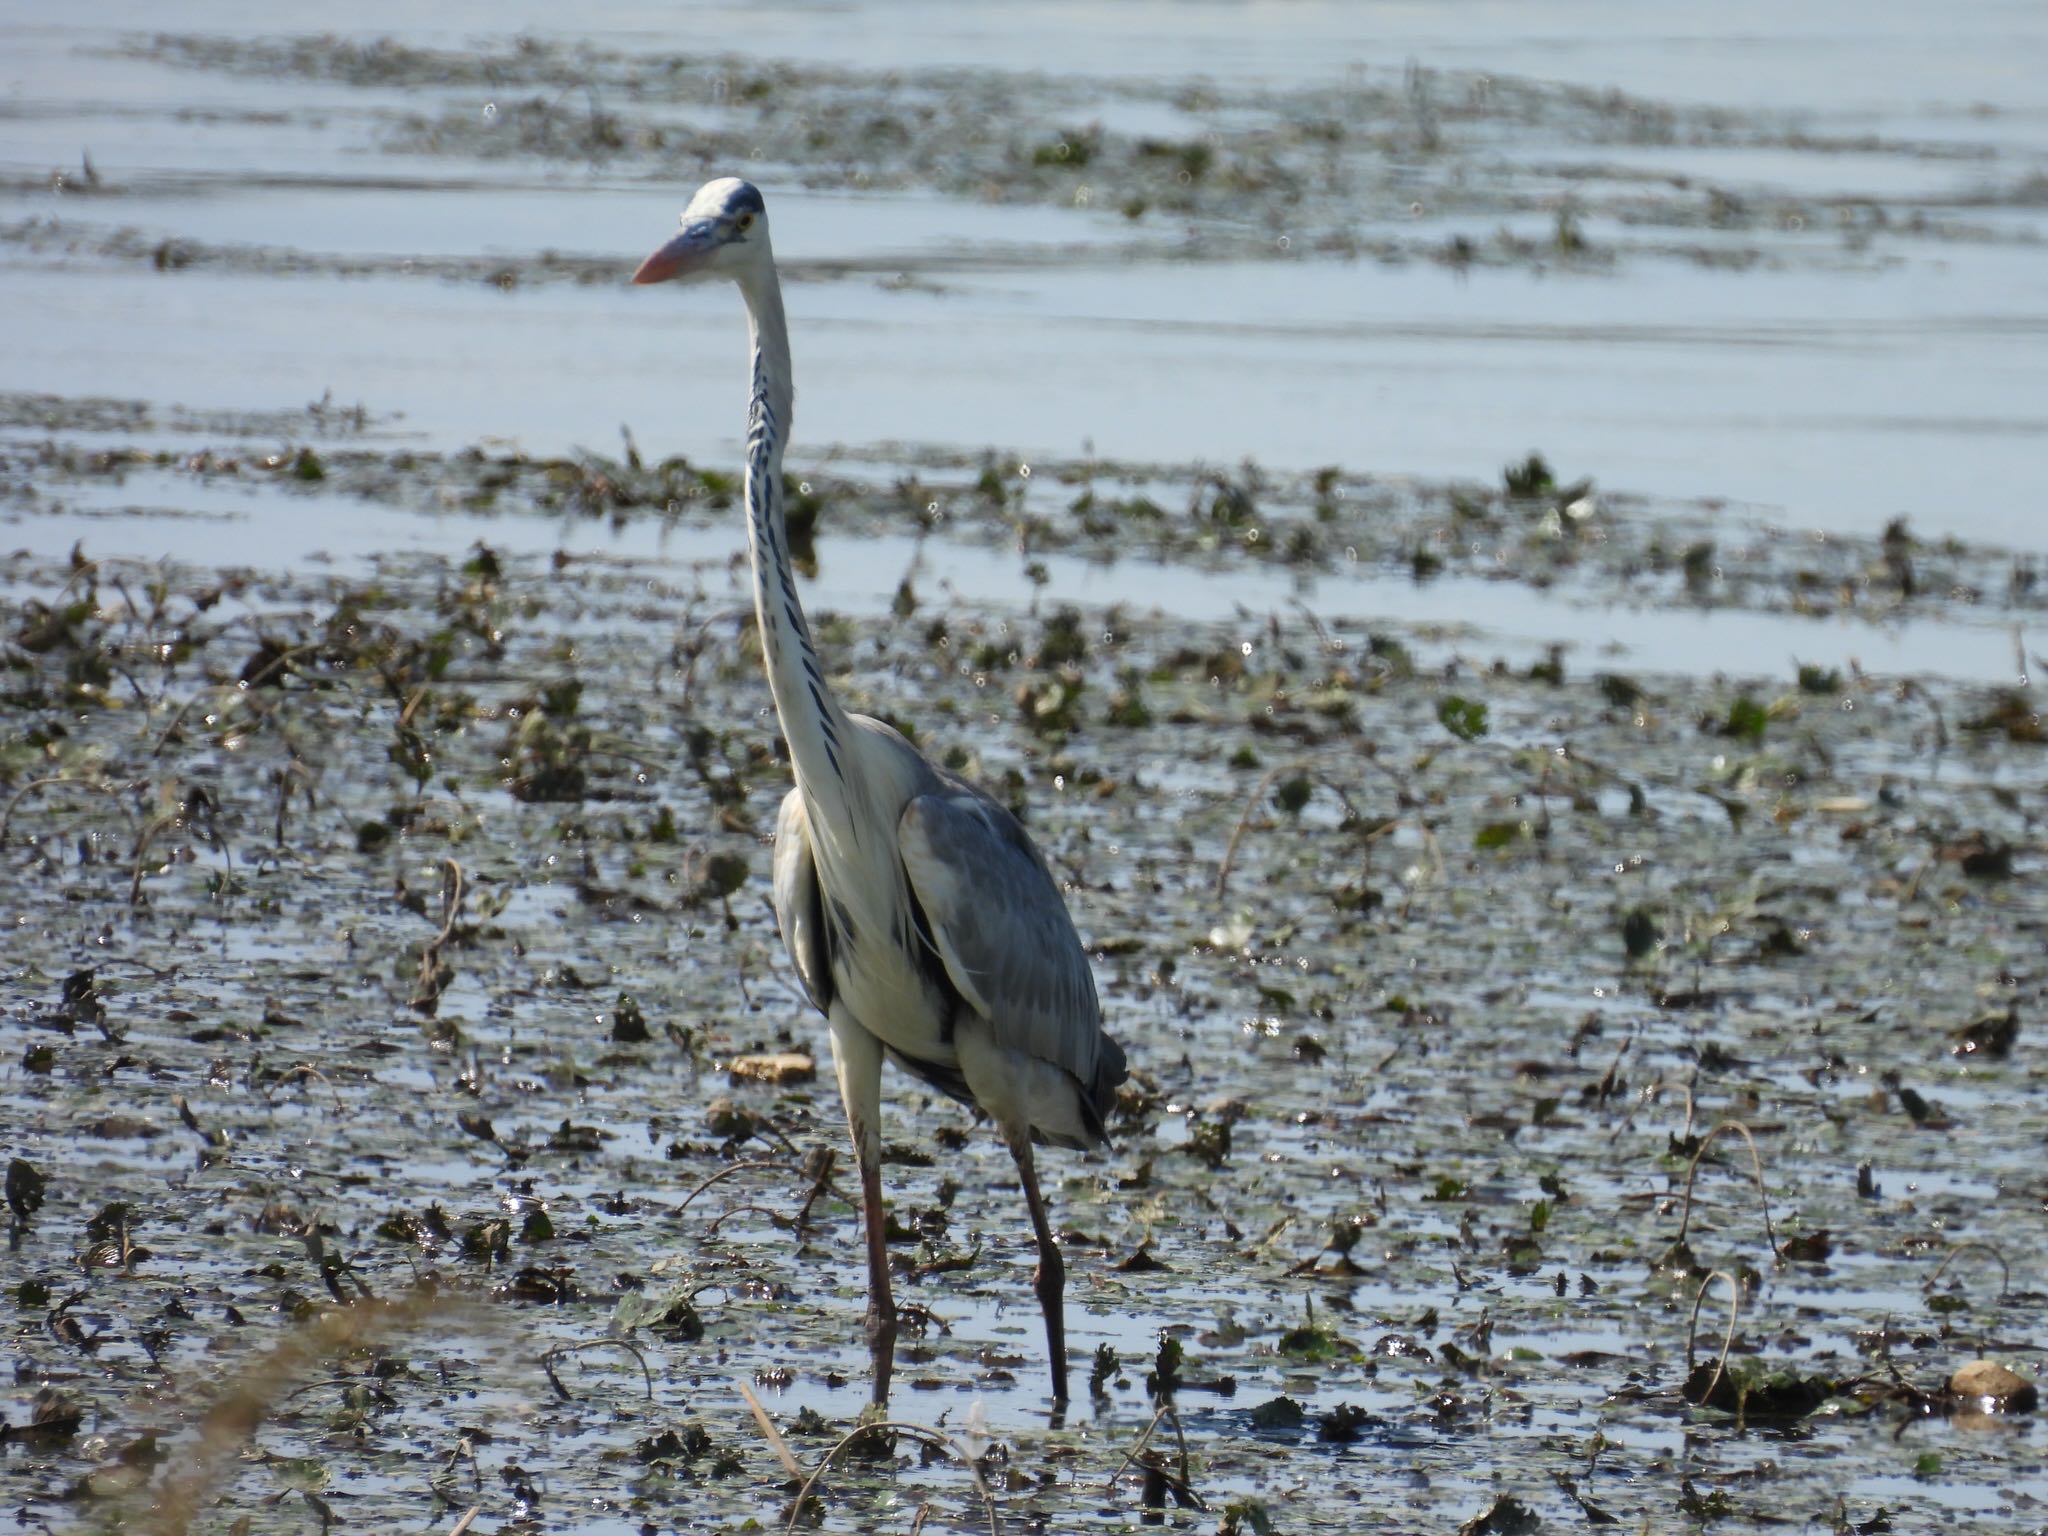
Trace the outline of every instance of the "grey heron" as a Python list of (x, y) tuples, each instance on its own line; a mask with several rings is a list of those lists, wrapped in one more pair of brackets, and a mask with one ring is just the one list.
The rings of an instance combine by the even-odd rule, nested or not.
[(875, 1403), (887, 1402), (896, 1331), (879, 1174), (880, 1071), (885, 1055), (919, 1079), (988, 1116), (1018, 1167), (1039, 1254), (1034, 1288), (1043, 1310), (1056, 1406), (1068, 1401), (1063, 1309), (1064, 1266), (1039, 1187), (1033, 1143), (1088, 1149), (1105, 1143), (1104, 1121), (1126, 1072), (1125, 1052), (1104, 1030), (1088, 960), (1045, 860), (1009, 810), (969, 782), (930, 763), (889, 724), (843, 710), (827, 685), (797, 594), (786, 538), (782, 464), (794, 393), (787, 324), (762, 195), (749, 182), (725, 177), (705, 184), (684, 210), (680, 232), (640, 264), (635, 283), (726, 278), (739, 286), (748, 314), (753, 354), (744, 483), (756, 616), (770, 686), (795, 778), (780, 810), (773, 863), (773, 901), (782, 937), (808, 999), (825, 1017), (860, 1178), (869, 1288), (868, 1327)]

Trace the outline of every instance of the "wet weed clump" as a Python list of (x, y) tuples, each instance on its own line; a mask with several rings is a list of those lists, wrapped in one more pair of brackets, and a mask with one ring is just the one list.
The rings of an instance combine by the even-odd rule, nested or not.
[[(1797, 162), (1886, 155), (1908, 166), (1996, 156), (1992, 146), (1831, 139), (1792, 114), (1697, 107), (1498, 73), (1355, 67), (1327, 79), (1224, 86), (1207, 79), (1054, 76), (996, 68), (869, 69), (558, 42), (530, 36), (444, 48), (340, 37), (270, 38), (183, 33), (133, 39), (133, 57), (209, 75), (302, 81), (355, 104), (346, 120), (363, 125), (351, 149), (449, 162), (662, 177), (677, 164), (771, 163), (813, 187), (928, 191), (961, 198), (1115, 212), (1118, 232), (1135, 247), (1194, 258), (1289, 260), (1303, 255), (1600, 273), (1623, 261), (1677, 261), (1739, 271), (1767, 265), (1876, 266), (1907, 241), (2027, 239), (1973, 214), (1987, 201), (2026, 208), (2035, 200), (2029, 182), (1957, 191), (1951, 201), (1894, 191), (1884, 175), (1858, 190), (1853, 238), (1835, 238), (1841, 211), (1827, 198), (1755, 184), (1736, 191), (1711, 179), (1645, 177), (1634, 158), (1647, 146), (1758, 152)], [(233, 248), (121, 229), (96, 240), (103, 253), (175, 273), (222, 264), (244, 269), (307, 270), (315, 259), (287, 250)], [(601, 280), (590, 262), (549, 252), (524, 261), (345, 258), (335, 268), (453, 277), (510, 289), (535, 280)], [(0, 234), (37, 250), (76, 249), (83, 239), (52, 219), (29, 219)], [(823, 263), (815, 275), (843, 276), (860, 263)], [(80, 189), (116, 192), (95, 173)]]

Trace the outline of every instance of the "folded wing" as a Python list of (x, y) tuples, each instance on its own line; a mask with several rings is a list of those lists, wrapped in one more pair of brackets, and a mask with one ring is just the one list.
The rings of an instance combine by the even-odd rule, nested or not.
[(784, 798), (779, 812), (773, 859), (773, 902), (781, 934), (809, 1001), (822, 1013), (829, 1012), (832, 986), (821, 895), (802, 794), (793, 788)]
[(1098, 999), (1087, 959), (1050, 872), (1020, 825), (1006, 809), (972, 789), (950, 787), (911, 799), (899, 824), (899, 845), (908, 881), (924, 921), (920, 932), (963, 1001), (990, 1022), (999, 1045), (1062, 1068), (1075, 1079), (1085, 1098), (1093, 1098), (1106, 1052), (1122, 1053), (1102, 1034)]

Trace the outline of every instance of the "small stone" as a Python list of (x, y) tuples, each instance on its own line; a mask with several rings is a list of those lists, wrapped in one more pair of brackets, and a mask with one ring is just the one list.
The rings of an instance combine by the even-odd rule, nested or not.
[(776, 1086), (787, 1086), (814, 1081), (816, 1074), (815, 1058), (800, 1052), (784, 1052), (735, 1057), (730, 1063), (728, 1069), (730, 1080), (736, 1084), (753, 1082)]
[(1949, 1393), (1962, 1406), (1984, 1412), (2030, 1412), (2037, 1406), (2038, 1394), (2034, 1384), (2003, 1365), (1987, 1359), (1980, 1359), (1965, 1364), (1954, 1373), (1949, 1382)]

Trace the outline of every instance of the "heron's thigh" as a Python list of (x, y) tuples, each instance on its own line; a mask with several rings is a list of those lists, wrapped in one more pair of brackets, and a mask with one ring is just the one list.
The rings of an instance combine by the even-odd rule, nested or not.
[(864, 1167), (874, 1167), (879, 1161), (880, 1080), (883, 1055), (882, 1042), (852, 1019), (841, 1004), (835, 1003), (828, 1016), (835, 1071), (856, 1152)]
[(1073, 1078), (1056, 1065), (999, 1044), (986, 1020), (964, 1017), (956, 1023), (955, 1040), (961, 1071), (978, 1106), (991, 1118), (1013, 1148), (1027, 1145), (1034, 1129), (1050, 1140), (1065, 1142), (1077, 1137), (1087, 1141)]

